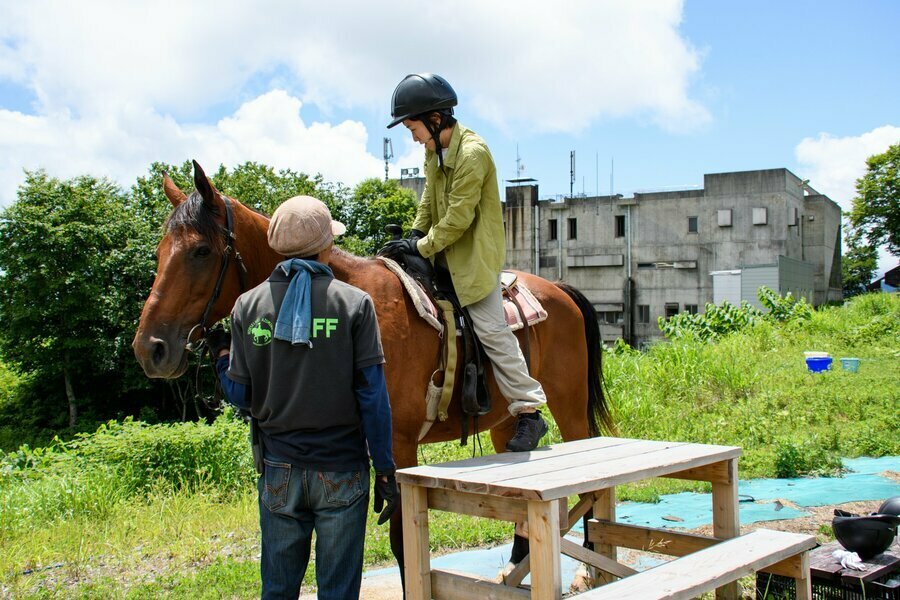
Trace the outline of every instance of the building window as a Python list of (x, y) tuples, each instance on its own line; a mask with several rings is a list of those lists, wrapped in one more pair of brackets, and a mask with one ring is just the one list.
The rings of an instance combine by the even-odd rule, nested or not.
[(638, 323), (645, 324), (650, 323), (650, 314), (649, 305), (637, 305), (638, 313)]
[(558, 230), (557, 219), (549, 219), (549, 240), (554, 241), (552, 240), (557, 240), (558, 234)]
[(698, 312), (698, 305), (694, 304), (685, 304), (685, 312), (689, 314), (697, 314)]
[(688, 233), (698, 233), (698, 216), (688, 216)]
[(625, 215), (615, 215), (615, 237), (617, 238), (625, 236)]
[(678, 314), (679, 310), (679, 303), (665, 303), (665, 318), (668, 319)]
[(576, 218), (568, 218), (568, 239), (572, 240), (573, 239), (577, 239), (577, 222)]
[(602, 323), (610, 325), (621, 325), (623, 322), (623, 311), (603, 311), (598, 313), (598, 318), (600, 321)]

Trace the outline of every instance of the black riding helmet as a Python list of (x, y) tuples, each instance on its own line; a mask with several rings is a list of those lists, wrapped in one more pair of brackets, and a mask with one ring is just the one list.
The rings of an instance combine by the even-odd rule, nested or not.
[[(457, 95), (448, 82), (441, 76), (429, 73), (407, 75), (397, 86), (392, 96), (391, 109), (392, 120), (386, 128), (391, 128), (407, 119), (422, 121), (434, 139), (439, 162), (443, 166), (439, 134), (446, 126), (453, 113), (453, 107), (457, 105)], [(441, 122), (436, 128), (426, 117), (433, 112), (441, 113)]]

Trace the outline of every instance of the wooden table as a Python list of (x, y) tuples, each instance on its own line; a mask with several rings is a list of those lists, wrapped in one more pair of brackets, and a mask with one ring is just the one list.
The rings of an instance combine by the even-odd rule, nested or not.
[[(675, 544), (674, 555), (686, 554), (739, 534), (737, 460), (742, 450), (737, 447), (602, 437), (547, 446), (528, 453), (506, 453), (400, 470), (396, 474), (401, 487), (405, 565), (406, 596), (407, 600), (455, 598), (535, 598), (544, 600), (561, 598), (560, 553), (593, 565), (614, 577), (626, 577), (635, 571), (617, 562), (617, 546), (645, 548), (644, 538), (664, 536), (666, 545)], [(428, 508), (478, 516), (527, 523), (531, 554), (505, 579), (505, 585), (452, 572), (431, 569), (429, 547)], [(615, 486), (654, 477), (668, 477), (712, 482), (713, 538), (615, 523)], [(595, 519), (589, 531), (597, 553), (560, 537), (591, 511)], [(717, 598), (738, 598), (736, 583), (718, 589)], [(517, 587), (531, 569), (531, 592)], [(580, 494), (580, 501), (567, 511), (567, 497)]]

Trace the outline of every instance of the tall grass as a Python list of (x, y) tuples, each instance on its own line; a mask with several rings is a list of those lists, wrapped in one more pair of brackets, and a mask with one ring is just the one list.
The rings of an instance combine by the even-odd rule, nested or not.
[[(770, 476), (792, 474), (786, 463), (794, 463), (796, 473), (835, 470), (838, 454), (846, 456), (900, 454), (900, 402), (895, 383), (900, 347), (900, 298), (885, 294), (875, 294), (857, 298), (844, 307), (816, 310), (809, 321), (779, 325), (764, 321), (714, 342), (701, 343), (689, 336), (652, 347), (646, 354), (622, 349), (603, 355), (605, 376), (622, 436), (739, 445), (745, 450), (740, 465), (743, 476)], [(809, 374), (802, 353), (807, 350), (829, 351), (836, 359), (832, 372)], [(859, 373), (841, 372), (838, 357), (854, 356), (862, 360)]]
[[(193, 597), (252, 597), (258, 594), (256, 563), (259, 553), (255, 489), (246, 425), (227, 413), (211, 424), (185, 423), (150, 426), (136, 421), (112, 422), (69, 442), (57, 441), (45, 448), (23, 447), (0, 458), (0, 596), (27, 597)], [(708, 343), (685, 337), (641, 353), (625, 348), (603, 354), (604, 373), (620, 434), (629, 437), (737, 445), (742, 447), (741, 477), (835, 473), (840, 456), (900, 454), (900, 415), (895, 373), (900, 359), (900, 298), (880, 294), (859, 297), (843, 307), (819, 309), (803, 323), (777, 324), (763, 320), (745, 330)], [(509, 524), (442, 513), (430, 514), (432, 550), (437, 552), (510, 540)], [(829, 351), (834, 357), (853, 356), (862, 360), (858, 374), (835, 370), (815, 375), (806, 371), (804, 350)], [(703, 489), (704, 484), (666, 480), (625, 487), (619, 497), (651, 501), (676, 488)], [(366, 565), (392, 560), (387, 526), (377, 526), (371, 518), (367, 528)], [(447, 443), (422, 447), (420, 461), (432, 463), (469, 457), (475, 443), (470, 437), (469, 446)], [(547, 443), (562, 441), (553, 419)], [(58, 564), (62, 567), (24, 576), (26, 570)], [(485, 453), (493, 451), (487, 434), (480, 434)]]

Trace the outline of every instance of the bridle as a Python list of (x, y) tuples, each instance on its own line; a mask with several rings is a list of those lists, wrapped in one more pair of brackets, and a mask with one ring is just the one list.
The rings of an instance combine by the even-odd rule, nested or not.
[[(219, 194), (225, 206), (226, 218), (226, 226), (222, 229), (225, 241), (221, 266), (213, 292), (206, 306), (201, 319), (199, 323), (192, 327), (186, 339), (185, 349), (190, 352), (203, 348), (207, 320), (212, 309), (221, 294), (222, 285), (230, 263), (230, 257), (233, 252), (238, 266), (238, 274), (241, 293), (247, 290), (246, 276), (247, 271), (240, 254), (236, 247), (236, 238), (233, 225), (233, 213), (231, 205), (233, 200), (223, 194)], [(200, 332), (200, 338), (196, 343), (191, 341), (198, 328)]]

